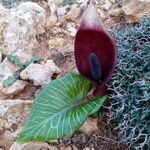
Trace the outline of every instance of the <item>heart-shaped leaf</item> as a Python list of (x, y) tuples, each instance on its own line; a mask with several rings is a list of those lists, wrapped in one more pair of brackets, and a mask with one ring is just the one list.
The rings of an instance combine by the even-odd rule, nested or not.
[(93, 100), (89, 102), (85, 99), (85, 97), (87, 93), (91, 88), (91, 82), (87, 80), (79, 74), (75, 73), (71, 72), (73, 73), (69, 73), (64, 77), (54, 80), (47, 85), (40, 93), (35, 100), (33, 104), (31, 112), (27, 123), (20, 134), (18, 138), (18, 143), (22, 143), (30, 141), (47, 141), (57, 139), (63, 137), (72, 133), (76, 130), (80, 128), (80, 127), (84, 122), (86, 120), (87, 116), (97, 111), (101, 106), (106, 98), (107, 97), (96, 98)]

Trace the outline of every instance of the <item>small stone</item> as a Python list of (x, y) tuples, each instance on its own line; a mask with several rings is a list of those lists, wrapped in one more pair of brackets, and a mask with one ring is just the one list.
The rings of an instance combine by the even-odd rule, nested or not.
[(50, 50), (51, 50), (58, 47), (62, 46), (66, 43), (64, 38), (53, 38), (55, 39), (50, 39), (48, 43), (49, 49)]
[(82, 150), (91, 150), (90, 147), (87, 147)]
[(122, 5), (122, 10), (123, 10), (125, 14), (125, 18), (127, 22), (132, 23), (132, 22), (136, 22), (143, 16), (150, 13), (150, 1), (148, 0), (124, 0), (123, 4)]
[(0, 51), (0, 64), (2, 61), (2, 53)]
[(109, 12), (110, 15), (114, 17), (118, 17), (123, 13), (122, 9), (117, 8), (112, 10)]
[(112, 3), (107, 0), (103, 6), (103, 7), (105, 10), (109, 10), (111, 8), (112, 4)]
[(15, 82), (7, 88), (6, 87), (3, 91), (4, 95), (10, 96), (11, 95), (12, 96), (17, 93), (22, 92), (20, 91), (24, 90), (28, 83), (28, 82), (20, 80), (18, 80)]
[(58, 7), (57, 10), (57, 15), (60, 16), (64, 16), (66, 13), (66, 8), (64, 7)]
[(19, 68), (19, 67), (11, 62), (6, 58), (4, 60), (0, 65), (0, 81), (2, 81), (2, 82), (8, 78), (9, 76), (13, 76), (14, 72), (18, 70)]
[(80, 150), (75, 146), (73, 144), (72, 149), (73, 150)]
[(67, 146), (64, 150), (72, 150), (72, 147), (71, 146)]
[(25, 80), (30, 80), (34, 82), (34, 85), (38, 86), (39, 85), (43, 86), (47, 84), (50, 80), (51, 82), (51, 76), (56, 73), (57, 74), (59, 74), (61, 72), (59, 68), (56, 66), (52, 60), (46, 60), (48, 61), (44, 64), (36, 64), (32, 63), (25, 69), (20, 73), (21, 78)]
[(49, 144), (42, 142), (30, 142), (23, 144), (19, 144), (16, 142), (11, 146), (10, 150), (57, 150), (59, 149), (55, 146), (50, 146)]
[(52, 15), (48, 17), (46, 21), (46, 28), (50, 28), (54, 26), (55, 26), (55, 25), (57, 22), (57, 16), (56, 15)]
[(73, 4), (75, 5), (72, 5), (69, 12), (67, 13), (66, 18), (69, 20), (75, 21), (79, 16), (80, 14), (80, 7), (79, 9), (77, 4)]
[(88, 117), (84, 124), (83, 125), (79, 130), (89, 135), (94, 132), (98, 131), (99, 130), (98, 127), (98, 120), (99, 119), (95, 118)]

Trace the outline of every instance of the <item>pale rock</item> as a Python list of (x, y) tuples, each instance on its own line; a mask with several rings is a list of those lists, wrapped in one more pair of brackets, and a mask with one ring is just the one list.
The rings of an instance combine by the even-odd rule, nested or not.
[(86, 0), (77, 0), (77, 3), (81, 4), (82, 3)]
[(98, 120), (99, 119), (95, 118), (88, 117), (84, 124), (83, 124), (79, 130), (89, 135), (94, 132), (95, 132), (99, 130), (98, 127)]
[(119, 17), (122, 13), (123, 15), (123, 10), (121, 8), (117, 8), (112, 10), (109, 12), (110, 15), (114, 17)]
[(3, 0), (0, 0), (0, 5), (4, 6), (3, 5)]
[(20, 63), (24, 63), (28, 61), (31, 61), (32, 57), (32, 53), (28, 53), (26, 52), (22, 49), (18, 49), (16, 52), (12, 53), (13, 56), (17, 56), (17, 57), (20, 61)]
[(47, 143), (41, 142), (30, 142), (23, 144), (19, 144), (16, 142), (11, 146), (10, 150), (57, 150), (59, 149), (55, 146), (51, 146)]
[(54, 4), (52, 4), (50, 5), (51, 15), (47, 17), (46, 22), (46, 26), (47, 28), (54, 27), (57, 22), (57, 18), (56, 13), (57, 6)]
[(36, 64), (32, 63), (25, 69), (20, 73), (21, 78), (25, 80), (30, 80), (34, 82), (34, 85), (38, 86), (39, 85), (43, 86), (47, 84), (50, 80), (51, 82), (51, 76), (56, 73), (57, 74), (59, 74), (61, 72), (59, 68), (56, 66), (52, 60), (46, 60), (48, 61), (44, 64)]
[(23, 49), (26, 51), (30, 51), (34, 48), (39, 46), (39, 44), (36, 38), (36, 36), (41, 34), (45, 32), (46, 16), (46, 11), (40, 6), (36, 3), (30, 2), (22, 2), (17, 8), (7, 9), (0, 5), (0, 44), (0, 51), (5, 55), (11, 54), (13, 51), (17, 51), (19, 49)]
[(57, 16), (55, 15), (49, 15), (51, 16), (47, 17), (46, 24), (46, 28), (49, 28), (54, 27), (57, 22)]
[(109, 10), (111, 8), (112, 4), (110, 1), (106, 0), (105, 5), (104, 3), (103, 7), (105, 10)]
[(56, 4), (58, 6), (62, 4), (63, 2), (63, 0), (48, 0), (48, 5), (51, 6), (52, 4)]
[(103, 10), (99, 9), (97, 9), (97, 10), (99, 14), (101, 19), (104, 20), (106, 16), (105, 15)]
[(77, 29), (76, 29), (74, 24), (72, 23), (67, 23), (67, 31), (69, 31), (70, 35), (73, 37), (76, 35)]
[(140, 18), (145, 15), (150, 13), (150, 0), (124, 0), (123, 4), (122, 5), (122, 10), (124, 11), (125, 15), (125, 17), (126, 21), (130, 23), (139, 21)]
[(12, 85), (11, 85), (8, 87), (3, 89), (3, 90), (4, 95), (11, 96), (9, 95), (13, 96), (15, 94), (20, 92), (24, 90), (28, 83), (28, 82), (20, 80), (15, 81)]
[(79, 16), (80, 14), (80, 9), (77, 4), (73, 4), (75, 5), (72, 5), (69, 12), (67, 13), (66, 18), (69, 20), (75, 21)]
[[(13, 100), (9, 100), (5, 99), (7, 100), (0, 100), (0, 131), (6, 130), (10, 130), (11, 129), (13, 125), (17, 126), (17, 128), (21, 127), (25, 122), (30, 110), (32, 102), (31, 100), (27, 100), (25, 101), (17, 99)], [(13, 132), (13, 128), (11, 131)], [(17, 130), (16, 128), (15, 130)]]
[(0, 64), (2, 61), (2, 53), (0, 51)]
[(65, 7), (58, 7), (57, 10), (57, 15), (60, 16), (64, 16), (66, 13), (67, 12)]
[(63, 46), (66, 42), (64, 38), (52, 38), (54, 39), (50, 39), (48, 43), (49, 49), (50, 50), (51, 50), (58, 47)]
[(19, 68), (19, 67), (11, 62), (6, 58), (4, 60), (0, 65), (0, 82), (2, 82), (8, 78), (9, 76), (13, 76), (14, 72), (18, 70)]

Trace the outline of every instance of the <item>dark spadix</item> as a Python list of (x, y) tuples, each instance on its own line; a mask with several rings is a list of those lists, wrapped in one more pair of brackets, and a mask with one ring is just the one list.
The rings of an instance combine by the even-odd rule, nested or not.
[(112, 74), (115, 67), (117, 55), (117, 52), (115, 42), (111, 35), (108, 33), (102, 24), (95, 8), (91, 3), (88, 8), (85, 10), (80, 27), (77, 32), (75, 39), (75, 56), (77, 67), (80, 73), (89, 79), (93, 81), (94, 85), (96, 85), (96, 88), (94, 92), (94, 96), (99, 96), (104, 94), (104, 91), (106, 84), (110, 78)]

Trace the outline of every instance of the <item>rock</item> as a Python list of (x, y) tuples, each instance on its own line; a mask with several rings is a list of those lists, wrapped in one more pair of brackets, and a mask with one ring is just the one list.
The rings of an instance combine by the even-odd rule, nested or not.
[(67, 31), (69, 31), (70, 35), (73, 37), (76, 35), (77, 29), (76, 29), (74, 24), (68, 23), (67, 24)]
[(27, 117), (31, 107), (32, 101), (30, 100), (23, 101), (18, 99), (14, 100), (0, 100), (0, 131), (2, 131), (7, 130), (13, 132), (15, 131), (25, 123)]
[(50, 50), (54, 49), (55, 48), (59, 48), (59, 47), (64, 45), (66, 43), (64, 38), (52, 38), (54, 39), (50, 39), (48, 43), (49, 49)]
[(63, 0), (48, 0), (48, 5), (51, 6), (52, 4), (56, 4), (58, 6), (62, 4), (63, 2)]
[(117, 9), (114, 9), (109, 12), (111, 16), (115, 17), (119, 17), (122, 13), (123, 15), (123, 10), (119, 8), (115, 8)]
[(46, 27), (49, 28), (54, 26), (57, 22), (56, 10), (57, 6), (54, 4), (52, 4), (50, 5), (51, 15), (47, 17), (46, 22)]
[(91, 148), (89, 147), (87, 147), (82, 150), (91, 150)]
[(2, 61), (2, 53), (0, 51), (0, 64)]
[(46, 84), (50, 81), (51, 81), (51, 76), (56, 73), (57, 74), (61, 72), (59, 68), (54, 64), (52, 60), (46, 60), (48, 61), (44, 64), (36, 64), (32, 63), (25, 69), (20, 73), (21, 78), (25, 80), (30, 80), (34, 82), (34, 85), (39, 86), (37, 85), (42, 85), (42, 86)]
[(58, 7), (57, 10), (57, 15), (60, 16), (64, 16), (66, 13), (66, 8), (64, 7)]
[(150, 13), (150, 1), (148, 0), (124, 0), (123, 4), (122, 5), (122, 10), (123, 10), (125, 14), (125, 18), (127, 22), (132, 23), (132, 22), (136, 22), (143, 16)]
[(11, 147), (10, 150), (57, 150), (59, 149), (55, 146), (50, 146), (49, 144), (42, 142), (30, 142), (23, 144), (19, 144), (15, 142)]
[(54, 27), (57, 22), (57, 16), (56, 15), (52, 15), (48, 17), (47, 16), (46, 24), (46, 28), (49, 28)]
[(27, 51), (31, 51), (34, 48), (38, 46), (39, 46), (39, 44), (36, 38), (36, 36), (41, 34), (45, 32), (46, 16), (46, 11), (40, 6), (36, 3), (30, 2), (22, 2), (17, 8), (7, 9), (0, 5), (0, 44), (0, 51), (5, 55), (11, 54), (13, 51), (17, 51), (19, 49), (23, 49)]
[(6, 58), (4, 60), (0, 65), (0, 82), (2, 82), (8, 78), (9, 76), (13, 76), (14, 72), (18, 70), (20, 68), (18, 66), (12, 63)]
[(103, 7), (105, 10), (109, 10), (111, 8), (112, 4), (110, 1), (106, 0), (105, 5), (104, 3)]
[(12, 53), (13, 56), (17, 56), (20, 61), (20, 63), (26, 63), (27, 61), (31, 61), (32, 57), (32, 53), (28, 53), (26, 52), (22, 49), (18, 49), (17, 51)]
[(20, 80), (17, 80), (17, 81), (13, 83), (13, 84), (6, 88), (5, 87), (3, 91), (4, 95), (9, 96), (13, 96), (13, 95), (18, 93), (25, 89), (26, 85), (27, 87), (28, 82)]
[(98, 120), (99, 119), (95, 118), (88, 117), (86, 121), (83, 125), (79, 130), (89, 135), (94, 132), (98, 131), (99, 130), (98, 127)]
[(66, 19), (74, 21), (79, 17), (80, 13), (80, 7), (79, 9), (77, 4), (73, 4), (75, 5), (72, 5), (69, 12), (68, 13), (67, 12)]

